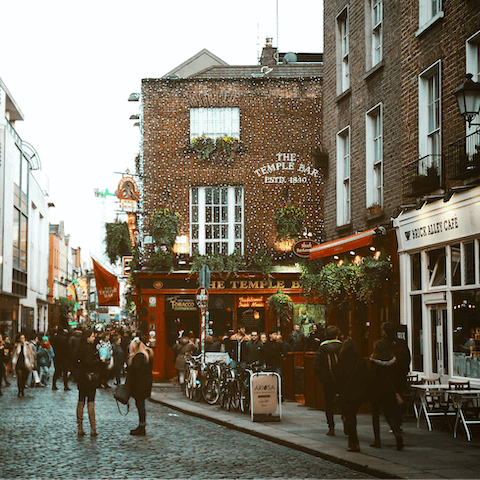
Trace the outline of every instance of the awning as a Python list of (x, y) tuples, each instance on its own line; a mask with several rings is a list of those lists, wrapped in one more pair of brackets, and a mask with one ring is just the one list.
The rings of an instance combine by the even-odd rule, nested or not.
[(310, 255), (309, 257), (311, 260), (331, 256), (370, 245), (373, 242), (373, 238), (377, 229), (375, 228), (360, 233), (321, 244), (310, 249)]

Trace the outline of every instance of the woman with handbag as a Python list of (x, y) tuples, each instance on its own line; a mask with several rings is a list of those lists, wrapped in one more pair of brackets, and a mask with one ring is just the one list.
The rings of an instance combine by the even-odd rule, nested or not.
[(139, 418), (139, 427), (130, 431), (130, 435), (145, 435), (146, 421), (146, 415), (145, 400), (150, 397), (153, 380), (152, 376), (153, 360), (153, 351), (148, 347), (137, 337), (131, 343), (129, 349), (129, 355), (127, 363), (127, 378), (126, 383), (130, 391), (130, 395), (134, 398)]
[(77, 406), (77, 413), (78, 436), (81, 437), (85, 435), (83, 428), (83, 413), (86, 399), (88, 406), (88, 415), (91, 428), (91, 437), (97, 437), (95, 413), (95, 399), (96, 389), (100, 386), (101, 380), (100, 374), (103, 364), (99, 357), (98, 352), (94, 345), (95, 339), (95, 334), (91, 329), (86, 329), (82, 334), (77, 351), (78, 383), (79, 396)]
[(344, 422), (345, 432), (348, 436), (348, 446), (347, 451), (354, 452), (359, 452), (360, 448), (357, 433), (357, 420), (356, 416), (359, 409), (363, 402), (368, 381), (369, 373), (367, 365), (365, 361), (360, 355), (356, 345), (352, 338), (347, 338), (343, 343), (339, 355), (338, 362), (334, 370), (336, 381), (336, 388), (337, 394), (336, 403), (341, 411)]

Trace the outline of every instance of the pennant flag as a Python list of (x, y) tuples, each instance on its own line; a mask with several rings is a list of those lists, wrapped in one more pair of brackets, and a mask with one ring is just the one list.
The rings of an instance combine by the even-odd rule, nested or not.
[(92, 258), (98, 299), (98, 306), (119, 306), (119, 284), (116, 276), (108, 271)]
[(67, 288), (67, 297), (69, 301), (72, 301), (77, 299), (76, 294), (75, 287), (74, 283), (71, 283)]

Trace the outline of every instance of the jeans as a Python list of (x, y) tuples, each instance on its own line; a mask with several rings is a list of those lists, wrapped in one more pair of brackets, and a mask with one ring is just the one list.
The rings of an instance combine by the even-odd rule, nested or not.
[(327, 420), (328, 428), (333, 429), (335, 424), (334, 421), (334, 416), (336, 408), (334, 403), (336, 391), (335, 384), (334, 382), (325, 382), (323, 384), (325, 404), (325, 412)]
[(19, 366), (17, 365), (15, 370), (17, 378), (17, 384), (19, 393), (23, 393), (25, 388), (26, 381), (29, 373), (27, 369), (25, 367)]

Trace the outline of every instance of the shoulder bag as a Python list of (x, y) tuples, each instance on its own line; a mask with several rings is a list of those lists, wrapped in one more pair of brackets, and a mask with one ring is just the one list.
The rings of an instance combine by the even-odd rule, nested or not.
[(125, 405), (127, 405), (127, 413), (124, 415), (127, 415), (129, 411), (129, 400), (131, 395), (130, 393), (130, 389), (127, 384), (122, 384), (117, 387), (114, 394), (114, 397), (117, 403), (117, 407), (119, 411), (119, 413), (123, 415), (120, 410), (119, 403), (121, 403)]

